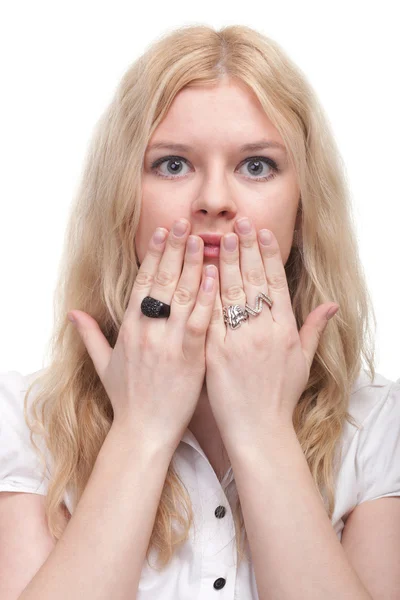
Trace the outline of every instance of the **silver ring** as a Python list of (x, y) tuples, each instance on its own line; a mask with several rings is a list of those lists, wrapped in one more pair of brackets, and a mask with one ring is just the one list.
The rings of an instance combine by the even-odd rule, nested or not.
[(248, 320), (250, 315), (257, 316), (262, 312), (263, 304), (262, 306), (263, 301), (271, 308), (273, 303), (272, 299), (264, 293), (260, 293), (256, 295), (255, 306), (253, 309), (247, 302), (244, 309), (239, 305), (234, 305), (224, 306), (223, 309), (224, 323), (230, 326), (231, 329), (238, 329), (244, 321)]
[(261, 313), (262, 309), (262, 301), (263, 301), (271, 308), (273, 303), (272, 299), (264, 293), (259, 293), (256, 297), (255, 303), (255, 307), (254, 309), (250, 307), (250, 305), (246, 303), (246, 311), (250, 314), (254, 316), (256, 316)]

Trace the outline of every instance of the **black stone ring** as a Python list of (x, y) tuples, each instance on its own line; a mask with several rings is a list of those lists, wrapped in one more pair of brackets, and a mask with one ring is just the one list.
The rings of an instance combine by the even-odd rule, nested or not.
[(153, 318), (164, 318), (169, 317), (170, 313), (170, 305), (162, 302), (150, 296), (146, 296), (143, 300), (141, 304), (141, 312), (146, 316)]

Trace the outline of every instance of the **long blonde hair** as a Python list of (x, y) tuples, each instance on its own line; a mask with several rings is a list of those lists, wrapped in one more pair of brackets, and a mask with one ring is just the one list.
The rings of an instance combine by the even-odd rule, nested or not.
[[(87, 483), (99, 451), (113, 421), (112, 406), (79, 334), (67, 319), (67, 311), (77, 309), (88, 312), (99, 324), (110, 345), (114, 348), (139, 265), (134, 242), (140, 216), (141, 176), (145, 151), (153, 132), (165, 116), (177, 93), (186, 86), (215, 85), (225, 77), (240, 79), (255, 93), (267, 115), (282, 136), (297, 174), (301, 195), (301, 241), (292, 248), (285, 267), (295, 317), (299, 330), (310, 312), (320, 304), (334, 300), (341, 308), (324, 333), (315, 356), (308, 383), (294, 411), (293, 424), (314, 480), (330, 519), (335, 507), (335, 456), (346, 420), (357, 426), (347, 410), (352, 386), (360, 371), (363, 357), (371, 378), (375, 377), (374, 342), (370, 329), (371, 316), (376, 328), (376, 320), (359, 256), (345, 170), (325, 115), (304, 75), (275, 41), (248, 27), (235, 25), (217, 31), (207, 26), (183, 26), (157, 39), (125, 73), (110, 104), (97, 123), (69, 218), (54, 299), (54, 326), (48, 346), (48, 365), (27, 389), (24, 408), (32, 442), (45, 462), (33, 438), (34, 433), (43, 436), (53, 462), (46, 503), (46, 513), (51, 533), (57, 541), (63, 532), (55, 516), (68, 486), (78, 502)], [(194, 518), (190, 497), (171, 461), (165, 481), (146, 557), (157, 548), (160, 568), (166, 566), (172, 557), (175, 546), (187, 539)], [(237, 493), (234, 519), (239, 562), (243, 557), (244, 521)], [(41, 390), (32, 404), (33, 420), (29, 421), (27, 409), (28, 395), (35, 384)], [(184, 529), (180, 536), (172, 525), (173, 519)]]

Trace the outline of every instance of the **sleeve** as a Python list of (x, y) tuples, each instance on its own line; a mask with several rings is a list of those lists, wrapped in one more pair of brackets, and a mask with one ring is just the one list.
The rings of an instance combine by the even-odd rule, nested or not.
[(360, 460), (361, 472), (361, 491), (358, 503), (391, 496), (400, 496), (400, 378), (386, 389), (383, 398), (378, 401), (363, 427), (362, 436), (362, 443), (360, 449), (361, 456)]
[[(47, 495), (48, 481), (43, 475), (43, 468), (40, 458), (30, 440), (30, 430), (25, 422), (24, 413), (24, 398), (28, 387), (25, 376), (16, 371), (0, 372), (0, 491), (36, 493), (42, 495)], [(32, 400), (30, 394), (28, 400)]]

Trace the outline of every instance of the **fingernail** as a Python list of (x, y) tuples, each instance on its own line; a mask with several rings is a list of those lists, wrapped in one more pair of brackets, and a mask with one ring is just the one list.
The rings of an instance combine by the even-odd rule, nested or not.
[(232, 251), (236, 249), (237, 245), (237, 236), (234, 234), (229, 234), (225, 236), (224, 236), (223, 240), (224, 248), (229, 251)]
[(187, 229), (188, 225), (186, 222), (180, 221), (176, 221), (173, 225), (173, 232), (176, 236), (181, 237), (182, 237)]
[(263, 245), (267, 245), (271, 242), (272, 236), (270, 232), (268, 230), (264, 229), (262, 230), (260, 230), (259, 234), (260, 240)]
[(248, 218), (244, 218), (237, 221), (237, 227), (240, 233), (245, 234), (250, 232), (251, 230), (251, 226), (250, 222)]
[(330, 309), (326, 315), (326, 319), (328, 320), (334, 316), (338, 311), (340, 307), (334, 307)]
[(167, 234), (166, 230), (159, 228), (157, 228), (153, 236), (153, 239), (154, 243), (158, 244), (162, 243), (165, 239)]
[(76, 324), (76, 320), (74, 319), (72, 315), (68, 314), (67, 316), (69, 321), (71, 321), (74, 325)]
[(217, 270), (215, 266), (213, 265), (208, 265), (205, 270), (205, 274), (207, 278), (208, 277), (216, 278)]
[(187, 244), (188, 246), (188, 251), (191, 253), (196, 253), (200, 246), (200, 240), (196, 236), (190, 235), (188, 238)]

